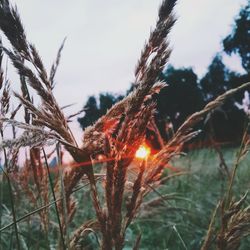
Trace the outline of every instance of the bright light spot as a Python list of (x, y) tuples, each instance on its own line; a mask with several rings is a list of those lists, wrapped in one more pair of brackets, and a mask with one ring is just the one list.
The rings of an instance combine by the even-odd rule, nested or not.
[(141, 145), (136, 152), (135, 157), (137, 158), (144, 159), (148, 157), (151, 151), (149, 147), (145, 145)]

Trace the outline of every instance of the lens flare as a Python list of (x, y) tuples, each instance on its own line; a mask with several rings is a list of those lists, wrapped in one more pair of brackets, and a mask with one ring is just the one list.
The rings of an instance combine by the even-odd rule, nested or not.
[(145, 159), (149, 156), (151, 151), (149, 147), (145, 145), (141, 145), (136, 152), (135, 157), (141, 159)]

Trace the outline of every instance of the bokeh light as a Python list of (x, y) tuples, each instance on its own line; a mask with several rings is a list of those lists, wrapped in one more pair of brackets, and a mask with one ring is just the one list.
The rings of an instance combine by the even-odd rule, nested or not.
[(145, 159), (150, 155), (151, 151), (150, 147), (149, 147), (146, 145), (141, 145), (136, 152), (135, 157), (141, 159)]

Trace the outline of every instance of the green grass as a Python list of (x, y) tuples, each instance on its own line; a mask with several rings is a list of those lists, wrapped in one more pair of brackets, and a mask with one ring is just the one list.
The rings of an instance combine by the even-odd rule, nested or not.
[[(223, 196), (228, 186), (228, 180), (221, 175), (219, 168), (219, 159), (218, 155), (214, 150), (209, 149), (205, 149), (190, 152), (185, 156), (174, 159), (171, 163), (174, 166), (190, 171), (190, 174), (177, 177), (172, 179), (157, 190), (162, 195), (169, 195), (169, 199), (157, 206), (153, 206), (146, 210), (141, 210), (137, 218), (128, 230), (126, 237), (126, 245), (125, 249), (132, 249), (133, 243), (140, 232), (142, 233), (141, 249), (147, 250), (161, 250), (165, 249), (174, 250), (181, 250), (186, 249), (191, 250), (200, 249), (202, 243), (208, 227), (211, 215), (218, 202)], [(25, 242), (27, 249), (31, 250), (36, 249), (48, 249), (46, 238), (41, 232), (40, 228), (38, 215), (33, 215), (18, 225), (21, 240)], [(94, 216), (89, 190), (86, 188), (78, 191), (74, 195), (78, 204), (78, 208), (72, 223), (68, 227), (70, 234), (85, 221), (92, 219)], [(234, 195), (237, 199), (246, 192), (250, 187), (250, 172), (249, 168), (250, 160), (250, 156), (247, 156), (241, 163), (239, 167), (233, 188)], [(15, 196), (17, 219), (35, 209), (22, 193)], [(55, 249), (59, 235), (58, 225), (54, 205), (50, 209), (50, 248)], [(12, 221), (8, 191), (6, 186), (3, 186), (3, 203), (5, 208), (3, 210), (2, 225), (6, 225)], [(15, 237), (13, 227), (2, 232), (2, 249), (14, 249)], [(95, 235), (91, 232), (83, 241), (84, 249), (94, 250), (99, 248)], [(232, 169), (237, 149), (227, 148), (222, 150), (228, 167)], [(145, 202), (158, 198), (159, 194), (153, 192), (147, 196)], [(241, 247), (242, 250), (249, 250), (250, 239), (245, 239)], [(249, 197), (246, 204), (249, 205)]]
[[(167, 249), (171, 250), (192, 249), (200, 249), (200, 248), (208, 227), (211, 215), (218, 202), (223, 196), (228, 186), (228, 181), (221, 174), (219, 170), (219, 158), (217, 153), (211, 149), (204, 149), (187, 153), (186, 157), (181, 157), (172, 161), (172, 166), (181, 167), (191, 171), (191, 174), (174, 178), (158, 191), (163, 195), (173, 193), (178, 199), (166, 202), (160, 207), (153, 209), (147, 218), (138, 219), (136, 223), (134, 223), (132, 228), (133, 232), (141, 231), (143, 236), (141, 245), (142, 249), (153, 249), (158, 250)], [(233, 189), (236, 197), (243, 195), (250, 187), (250, 171), (249, 167), (250, 159), (248, 155), (241, 163), (237, 175)], [(230, 148), (222, 150), (227, 164), (231, 170), (237, 150)], [(240, 249), (249, 249), (250, 240), (246, 238)], [(158, 196), (154, 194), (150, 196)], [(249, 199), (246, 201), (249, 203)]]

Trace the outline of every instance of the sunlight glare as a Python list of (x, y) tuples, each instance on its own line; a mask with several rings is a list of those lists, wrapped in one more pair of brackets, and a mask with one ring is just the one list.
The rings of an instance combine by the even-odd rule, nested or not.
[(136, 152), (135, 156), (137, 157), (135, 158), (143, 159), (147, 158), (149, 155), (151, 151), (149, 147), (145, 145), (141, 145)]

